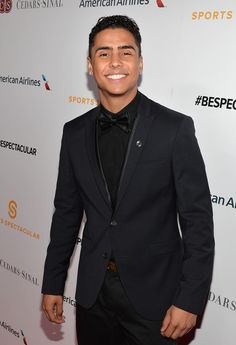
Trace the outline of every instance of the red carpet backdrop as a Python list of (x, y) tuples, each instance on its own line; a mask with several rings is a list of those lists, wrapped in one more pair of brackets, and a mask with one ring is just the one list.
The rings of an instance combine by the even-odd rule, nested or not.
[(236, 33), (236, 2), (231, 0), (217, 1), (171, 0), (50, 0), (24, 1), (20, 0), (0, 0), (0, 81), (1, 113), (0, 138), (0, 290), (0, 344), (9, 345), (22, 344), (33, 345), (76, 345), (74, 289), (80, 250), (80, 236), (75, 250), (64, 296), (66, 323), (62, 326), (50, 325), (41, 313), (41, 287), (43, 267), (49, 235), (57, 173), (59, 153), (63, 124), (67, 121), (82, 114), (98, 104), (94, 83), (87, 74), (86, 58), (89, 32), (99, 17), (112, 14), (125, 14), (135, 19), (140, 27), (143, 40), (144, 72), (140, 84), (140, 91), (160, 103), (193, 117), (199, 142), (205, 161), (211, 191), (215, 225), (216, 255), (213, 280), (205, 313), (195, 332), (187, 339), (182, 339), (181, 344), (202, 345), (217, 344), (232, 345), (235, 341), (236, 307), (235, 249), (236, 237), (236, 190), (235, 186), (236, 166), (236, 86), (236, 51), (234, 40)]

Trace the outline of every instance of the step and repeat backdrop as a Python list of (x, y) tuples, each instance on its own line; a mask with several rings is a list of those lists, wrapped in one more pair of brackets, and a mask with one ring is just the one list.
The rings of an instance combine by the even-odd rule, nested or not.
[(140, 85), (141, 92), (160, 103), (193, 117), (197, 136), (205, 161), (211, 191), (214, 214), (216, 245), (216, 255), (213, 279), (204, 316), (199, 321), (197, 329), (181, 340), (180, 344), (205, 345), (214, 344), (231, 345), (235, 343), (236, 307), (235, 245), (236, 241), (236, 149), (236, 83), (236, 48), (234, 43), (236, 32), (236, 2), (232, 0), (178, 0), (36, 0), (32, 1), (14, 0), (0, 0), (0, 106), (1, 110), (0, 137), (0, 337), (0, 344), (48, 345), (57, 343), (63, 345), (76, 344), (75, 325), (75, 303), (74, 294), (82, 231), (79, 236), (71, 263), (64, 298), (65, 324), (61, 326), (50, 324), (41, 313), (41, 287), (44, 262), (49, 236), (57, 174), (59, 153), (63, 124), (87, 111), (98, 104), (98, 97), (92, 78), (88, 76), (86, 62), (89, 32), (99, 17), (114, 14), (125, 14), (135, 19), (140, 27), (143, 40), (144, 71)]

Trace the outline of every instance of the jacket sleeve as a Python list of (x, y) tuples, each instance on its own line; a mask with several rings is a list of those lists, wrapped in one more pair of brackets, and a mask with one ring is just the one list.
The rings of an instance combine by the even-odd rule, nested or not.
[(42, 288), (42, 293), (46, 294), (63, 295), (64, 287), (71, 256), (73, 252), (83, 215), (83, 205), (73, 171), (68, 151), (67, 140), (68, 135), (67, 126), (65, 125), (64, 127), (60, 155), (59, 168), (55, 199), (54, 201), (55, 209), (53, 216), (50, 235), (50, 241), (45, 262), (44, 273)]
[(177, 209), (179, 217), (179, 222), (183, 240), (184, 254), (181, 281), (173, 304), (180, 308), (196, 314), (201, 314), (204, 308), (211, 281), (213, 265), (214, 251), (213, 222), (212, 209), (209, 189), (204, 164), (196, 138), (193, 122), (190, 117), (185, 117), (178, 131), (175, 141), (173, 153), (173, 168), (177, 200)]

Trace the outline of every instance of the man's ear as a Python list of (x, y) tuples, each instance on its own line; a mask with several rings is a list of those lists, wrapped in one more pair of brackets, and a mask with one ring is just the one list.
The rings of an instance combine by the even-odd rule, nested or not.
[(91, 61), (91, 58), (88, 56), (87, 58), (88, 70), (89, 75), (93, 75), (93, 69)]
[(143, 69), (143, 58), (144, 57), (140, 56), (139, 69), (139, 73), (141, 76)]

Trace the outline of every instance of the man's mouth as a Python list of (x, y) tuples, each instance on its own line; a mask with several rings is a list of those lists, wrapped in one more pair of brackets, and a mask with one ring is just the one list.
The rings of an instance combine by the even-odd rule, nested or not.
[(108, 75), (105, 76), (109, 79), (116, 80), (118, 80), (124, 78), (128, 75), (126, 74), (110, 74)]

